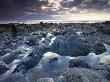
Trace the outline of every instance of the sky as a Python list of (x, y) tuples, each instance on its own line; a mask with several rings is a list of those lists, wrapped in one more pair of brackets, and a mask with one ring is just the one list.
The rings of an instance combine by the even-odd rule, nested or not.
[(92, 20), (110, 20), (110, 0), (0, 0), (0, 22), (7, 21), (20, 21), (37, 20), (55, 20), (68, 21), (83, 20), (81, 21)]

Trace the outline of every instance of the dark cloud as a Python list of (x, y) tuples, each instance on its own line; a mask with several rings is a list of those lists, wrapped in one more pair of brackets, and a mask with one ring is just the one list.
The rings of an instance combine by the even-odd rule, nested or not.
[[(42, 15), (42, 13), (46, 15), (46, 16), (55, 14), (56, 15), (60, 13), (58, 12), (62, 12), (65, 11), (69, 12), (73, 12), (71, 13), (77, 12), (77, 13), (84, 9), (88, 9), (86, 10), (94, 12), (96, 11), (103, 12), (101, 11), (106, 10), (106, 12), (110, 12), (110, 1), (108, 0), (52, 0), (54, 2), (50, 2), (48, 1), (52, 1), (50, 0), (0, 0), (0, 20), (15, 20), (22, 19), (22, 18), (26, 19), (27, 16), (32, 15), (33, 12), (35, 16), (37, 13), (37, 17), (39, 14), (39, 18), (40, 20), (40, 16), (42, 18), (40, 15), (41, 13)], [(73, 7), (75, 7), (79, 10), (70, 11)], [(43, 10), (42, 7), (43, 6), (46, 6), (48, 8), (46, 11), (45, 7), (44, 8)], [(64, 14), (65, 13), (61, 13), (59, 14)], [(59, 6), (58, 7), (58, 8), (55, 7)], [(51, 18), (50, 16), (49, 18)]]
[(63, 7), (67, 7), (71, 8), (71, 7), (80, 5), (80, 2), (81, 4), (83, 0), (69, 0), (71, 1), (67, 0), (65, 0), (61, 2), (61, 4)]
[(109, 7), (108, 2), (110, 0), (69, 0), (71, 1), (67, 0), (69, 1), (66, 0), (62, 2), (61, 3), (63, 7), (69, 7), (70, 8), (75, 6), (79, 8), (84, 9), (84, 8), (86, 9), (90, 9), (99, 10), (97, 9), (101, 10), (102, 8), (102, 10)]
[(109, 7), (108, 4), (108, 0), (85, 0), (81, 3), (81, 7), (89, 9), (100, 10), (102, 10)]
[(1, 0), (0, 3), (0, 20), (4, 20), (13, 19), (11, 20), (16, 19), (14, 20), (21, 18), (19, 17), (25, 16), (25, 13), (23, 12), (34, 12), (34, 8), (36, 12), (41, 12), (41, 11), (40, 7), (45, 4), (47, 4), (47, 1), (42, 1), (42, 2), (38, 0)]

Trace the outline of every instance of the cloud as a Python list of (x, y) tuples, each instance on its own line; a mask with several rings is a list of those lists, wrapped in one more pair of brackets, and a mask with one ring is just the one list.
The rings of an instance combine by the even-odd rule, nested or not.
[(106, 13), (104, 12), (109, 13), (110, 11), (110, 0), (1, 0), (0, 3), (0, 20), (14, 20), (14, 19), (16, 20), (20, 18), (25, 17), (31, 14), (35, 15), (35, 13), (38, 13), (37, 16), (41, 14), (45, 14), (46, 16), (49, 15), (59, 15), (70, 14), (74, 13), (72, 14), (81, 13), (94, 13), (92, 12), (96, 13), (94, 12)]

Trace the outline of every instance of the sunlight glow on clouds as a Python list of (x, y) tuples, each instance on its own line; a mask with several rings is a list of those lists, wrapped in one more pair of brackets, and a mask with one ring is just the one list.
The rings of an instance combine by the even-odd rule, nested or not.
[(57, 19), (64, 21), (62, 20), (69, 21), (82, 21), (80, 20), (87, 21), (88, 20), (95, 21), (99, 20), (103, 21), (107, 20), (105, 21), (110, 20), (110, 14), (100, 14), (100, 15), (97, 13), (90, 13), (88, 14), (75, 14), (61, 15), (55, 15), (53, 16), (59, 18)]
[[(107, 19), (107, 20), (109, 19), (110, 20), (108, 16), (109, 16), (110, 12), (110, 0), (1, 0), (0, 3), (0, 20), (20, 20), (18, 19), (23, 20), (31, 20), (35, 18), (37, 20), (39, 20), (41, 18), (42, 21), (42, 18), (45, 19), (53, 19), (51, 20), (55, 19), (56, 21), (56, 18), (50, 18), (53, 16), (57, 16), (59, 18), (63, 19), (63, 17), (67, 16), (68, 19), (73, 20), (74, 19), (75, 21), (76, 17), (78, 19), (79, 19), (79, 18), (83, 20), (86, 17), (84, 16), (88, 16), (86, 18), (89, 20), (94, 18), (94, 19), (96, 18), (100, 20)], [(77, 17), (77, 13), (78, 14), (78, 18)], [(71, 19), (71, 15), (73, 18)], [(45, 16), (43, 17), (41, 16)]]
[(47, 5), (53, 5), (51, 6), (55, 9), (59, 9), (61, 6), (60, 2), (62, 2), (62, 0), (48, 0), (49, 4)]

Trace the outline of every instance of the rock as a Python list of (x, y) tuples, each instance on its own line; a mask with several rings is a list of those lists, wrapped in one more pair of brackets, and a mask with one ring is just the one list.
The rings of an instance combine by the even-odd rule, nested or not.
[(90, 53), (86, 56), (79, 56), (78, 59), (84, 61), (88, 64), (91, 69), (99, 69), (100, 62), (100, 58), (98, 54), (97, 56), (95, 53)]
[(64, 40), (57, 38), (54, 43), (50, 46), (48, 51), (54, 52), (59, 54), (63, 56), (83, 56), (81, 55), (87, 56), (85, 55), (89, 54), (91, 47), (92, 46), (86, 43), (84, 43), (84, 41), (76, 37), (72, 36), (70, 36), (70, 37), (65, 40)]
[[(0, 55), (1, 55), (0, 59), (4, 61), (10, 68), (11, 64), (13, 68), (13, 62), (17, 60), (19, 60), (19, 62), (14, 64), (17, 66), (13, 73), (11, 73), (12, 75), (5, 80), (3, 81), (8, 82), (25, 82), (28, 80), (20, 80), (25, 77), (26, 79), (29, 78), (30, 82), (36, 82), (37, 80), (41, 82), (55, 81), (56, 82), (73, 82), (71, 81), (78, 82), (104, 82), (108, 82), (110, 76), (109, 75), (110, 71), (109, 68), (105, 70), (106, 66), (101, 67), (100, 64), (106, 65), (108, 66), (110, 62), (109, 58), (110, 50), (110, 46), (108, 49), (108, 46), (104, 46), (101, 41), (110, 43), (109, 42), (110, 37), (109, 26), (110, 26), (109, 22), (105, 22), (107, 23), (83, 24), (78, 24), (51, 24), (53, 25), (46, 23), (45, 25), (35, 24), (25, 24), (15, 25), (17, 30), (16, 38), (12, 38), (12, 33), (10, 28), (10, 25), (3, 25), (3, 29), (1, 27), (2, 33), (0, 33)], [(42, 58), (46, 59), (42, 56), (47, 52), (51, 52), (56, 54), (60, 56), (57, 57), (53, 56), (49, 58), (48, 56), (46, 61), (42, 62)], [(0, 66), (0, 71), (1, 75), (7, 71), (8, 69), (6, 65), (2, 64)], [(69, 59), (70, 58), (66, 56), (73, 56), (71, 57), (78, 56), (85, 56), (83, 57), (79, 57), (76, 59), (71, 60), (68, 64)], [(87, 55), (92, 51), (90, 50), (94, 50), (94, 54), (96, 55)], [(68, 68), (68, 66), (72, 68), (67, 71), (66, 73), (65, 68)], [(55, 76), (55, 80), (53, 79), (44, 79), (46, 78), (50, 78)], [(26, 47), (21, 48), (20, 45), (26, 45)], [(16, 74), (17, 72), (25, 75), (22, 75)], [(51, 28), (46, 28), (46, 24)], [(27, 47), (31, 49), (28, 50)], [(39, 80), (38, 80), (39, 78), (43, 78)], [(21, 49), (19, 51), (18, 47), (19, 48)], [(27, 77), (23, 76), (26, 75)], [(52, 30), (55, 29), (57, 30)], [(22, 49), (25, 48), (27, 49)], [(76, 69), (74, 68), (77, 67)]]
[(9, 76), (9, 77), (3, 80), (0, 79), (0, 82), (28, 82), (25, 77), (25, 76), (19, 73), (16, 73)]
[(17, 67), (15, 71), (16, 72), (20, 72), (21, 70), (21, 73), (25, 73), (30, 69), (36, 66), (40, 61), (40, 60), (43, 56), (43, 55), (46, 51), (45, 47), (38, 47), (34, 49), (25, 59), (21, 60), (22, 61)]
[(106, 49), (103, 43), (104, 42), (98, 41), (97, 40), (93, 46), (94, 50), (94, 51), (96, 54), (100, 54), (106, 52)]
[(106, 70), (105, 69), (103, 70), (94, 70), (83, 68), (68, 68), (67, 71), (63, 72), (65, 73), (63, 74), (62, 75), (58, 77), (53, 79), (51, 78), (42, 78), (36, 81), (39, 82), (110, 82), (110, 78), (108, 77), (110, 77), (110, 73)]
[(110, 45), (110, 40), (104, 42), (109, 45)]
[(25, 43), (26, 44), (30, 46), (34, 46), (39, 44), (38, 43), (39, 39), (35, 37), (31, 37), (27, 39)]
[(110, 81), (110, 77), (109, 79), (110, 75), (110, 71), (109, 73), (107, 69), (102, 69), (104, 70), (95, 70), (95, 72), (99, 73), (101, 75), (105, 78)]
[(8, 55), (2, 58), (2, 59), (6, 64), (10, 64), (12, 62), (18, 57), (20, 53), (23, 53), (19, 50), (15, 50), (13, 51)]
[(0, 47), (0, 56), (4, 56), (2, 55), (6, 54), (5, 49), (6, 48)]
[(63, 78), (66, 80), (63, 82), (110, 82), (109, 79), (108, 81), (105, 77), (104, 78), (102, 74), (101, 76), (101, 74), (96, 72), (93, 70), (82, 68), (71, 68), (73, 69), (69, 69), (63, 74)]
[(37, 80), (37, 82), (53, 82), (55, 81), (51, 78), (44, 78)]
[(72, 68), (76, 67), (81, 68), (88, 68), (86, 69), (90, 68), (88, 64), (88, 63), (85, 62), (85, 61), (78, 59), (71, 59), (69, 62), (69, 67)]
[(0, 61), (0, 75), (4, 73), (8, 70), (9, 70), (8, 66), (7, 68), (4, 62), (2, 61)]
[(62, 35), (64, 36), (67, 32), (66, 28), (64, 31), (64, 29), (62, 30), (56, 29), (58, 30), (53, 31), (53, 33), (55, 36)]
[(110, 23), (109, 26), (106, 24), (100, 24), (99, 26), (98, 24), (97, 31), (104, 34), (110, 34), (110, 27), (109, 29)]

